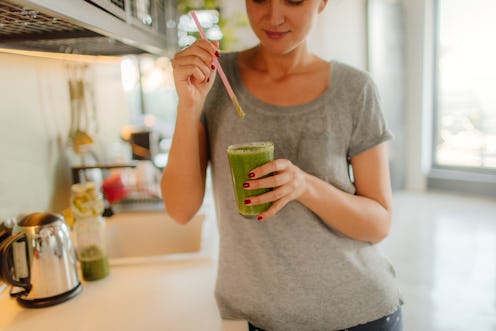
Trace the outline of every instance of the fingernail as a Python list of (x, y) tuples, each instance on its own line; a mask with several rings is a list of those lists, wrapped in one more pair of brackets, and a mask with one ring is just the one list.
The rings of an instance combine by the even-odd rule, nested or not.
[(209, 76), (206, 81), (208, 83), (210, 80)]
[(251, 178), (255, 177), (255, 174), (252, 172), (251, 171), (248, 175), (249, 178)]
[(244, 202), (244, 204), (250, 204), (251, 202), (251, 200), (249, 199), (245, 199)]
[(259, 216), (258, 214), (257, 219), (259, 221), (263, 220), (263, 218), (260, 214)]
[(216, 57), (220, 57), (220, 54), (218, 50), (216, 50), (215, 53)]
[(215, 65), (212, 64), (211, 67), (212, 71), (213, 70), (215, 69)]
[(248, 183), (243, 183), (243, 188), (249, 188), (250, 186), (250, 184)]

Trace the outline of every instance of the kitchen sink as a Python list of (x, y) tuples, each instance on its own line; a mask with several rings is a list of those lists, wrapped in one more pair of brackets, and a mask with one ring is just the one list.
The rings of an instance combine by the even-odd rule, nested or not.
[(202, 255), (202, 229), (205, 218), (204, 214), (197, 214), (189, 223), (184, 225), (176, 223), (165, 211), (147, 211), (133, 212), (120, 212), (106, 219), (106, 229), (108, 256), (111, 264), (121, 264), (151, 262), (159, 260), (184, 258)]

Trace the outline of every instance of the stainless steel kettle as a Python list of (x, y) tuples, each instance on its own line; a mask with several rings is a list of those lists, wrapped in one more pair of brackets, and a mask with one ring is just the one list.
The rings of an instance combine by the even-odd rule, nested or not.
[(61, 215), (41, 212), (27, 215), (23, 217), (14, 225), (11, 236), (2, 242), (0, 249), (0, 278), (5, 282), (19, 289), (15, 294), (18, 302), (23, 306), (33, 308), (51, 306), (65, 301), (77, 295), (82, 288), (77, 271), (77, 262), (69, 228)]

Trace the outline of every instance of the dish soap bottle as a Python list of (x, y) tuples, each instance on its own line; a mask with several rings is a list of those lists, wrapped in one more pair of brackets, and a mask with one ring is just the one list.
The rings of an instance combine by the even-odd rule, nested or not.
[(104, 278), (109, 274), (109, 267), (108, 258), (106, 253), (105, 230), (105, 223), (102, 216), (103, 208), (103, 200), (102, 196), (94, 182), (88, 182), (84, 183), (71, 185), (71, 207), (75, 220), (74, 229), (77, 252), (77, 256), (80, 262), (83, 279), (87, 281), (92, 281)]

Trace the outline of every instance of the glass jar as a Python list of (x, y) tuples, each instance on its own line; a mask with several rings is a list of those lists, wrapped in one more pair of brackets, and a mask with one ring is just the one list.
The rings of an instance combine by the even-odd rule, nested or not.
[(105, 278), (109, 273), (109, 265), (106, 251), (105, 228), (105, 223), (102, 216), (103, 208), (103, 200), (102, 196), (94, 182), (87, 182), (85, 183), (72, 185), (71, 190), (71, 207), (75, 221), (74, 227), (77, 256), (80, 262), (83, 279), (89, 281)]

